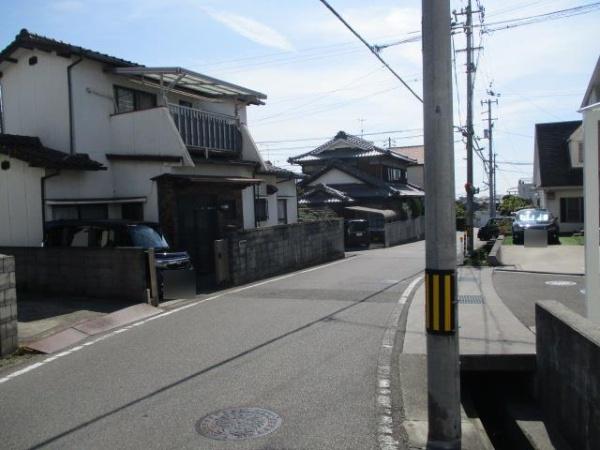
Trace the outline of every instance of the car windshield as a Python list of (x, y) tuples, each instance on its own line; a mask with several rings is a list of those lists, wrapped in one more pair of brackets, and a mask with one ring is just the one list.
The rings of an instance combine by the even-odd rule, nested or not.
[(543, 223), (549, 221), (551, 216), (548, 211), (540, 210), (525, 210), (517, 213), (517, 219), (519, 222), (530, 223)]
[(350, 222), (348, 226), (349, 231), (351, 232), (355, 232), (366, 231), (368, 227), (368, 222), (364, 221), (365, 222), (361, 221), (362, 222)]
[(130, 225), (128, 229), (133, 245), (137, 247), (160, 249), (165, 249), (169, 247), (168, 243), (162, 235), (155, 229), (147, 225)]

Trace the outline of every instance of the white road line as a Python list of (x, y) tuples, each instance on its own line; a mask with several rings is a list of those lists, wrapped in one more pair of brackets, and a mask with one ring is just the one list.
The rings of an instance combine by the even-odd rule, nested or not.
[(380, 450), (397, 450), (400, 444), (393, 436), (392, 398), (391, 393), (391, 377), (393, 349), (393, 345), (397, 327), (403, 308), (415, 287), (423, 277), (419, 276), (412, 281), (404, 291), (394, 308), (388, 320), (378, 357), (377, 376), (377, 391), (376, 406), (378, 419), (377, 430), (377, 438)]
[(46, 364), (57, 360), (61, 358), (102, 341), (112, 336), (120, 334), (133, 328), (154, 320), (165, 317), (175, 313), (228, 295), (237, 293), (260, 286), (296, 276), (342, 263), (352, 260), (354, 258), (345, 258), (333, 262), (294, 272), (270, 279), (231, 290), (227, 290), (219, 294), (199, 300), (191, 302), (187, 304), (127, 325), (100, 336), (83, 344), (61, 352), (51, 356), (39, 362), (30, 365), (9, 374), (0, 379), (0, 385), (12, 379), (36, 369)]

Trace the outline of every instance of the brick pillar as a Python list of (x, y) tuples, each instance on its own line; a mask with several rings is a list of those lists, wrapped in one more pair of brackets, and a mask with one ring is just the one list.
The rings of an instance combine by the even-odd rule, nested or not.
[(16, 293), (15, 262), (13, 256), (0, 255), (0, 357), (8, 355), (16, 350), (18, 345), (17, 320), (17, 300)]

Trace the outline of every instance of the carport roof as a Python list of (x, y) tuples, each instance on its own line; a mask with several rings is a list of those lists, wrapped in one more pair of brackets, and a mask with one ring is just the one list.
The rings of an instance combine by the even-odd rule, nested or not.
[(263, 181), (260, 179), (244, 177), (228, 177), (214, 176), (179, 174), (163, 174), (151, 179), (153, 180), (171, 180), (195, 183), (203, 183), (222, 184), (242, 186), (246, 186), (259, 184)]

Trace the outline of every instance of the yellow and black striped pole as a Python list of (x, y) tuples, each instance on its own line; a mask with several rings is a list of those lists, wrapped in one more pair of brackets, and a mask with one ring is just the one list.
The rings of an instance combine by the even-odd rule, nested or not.
[(425, 274), (425, 291), (426, 293), (425, 306), (426, 331), (430, 333), (450, 334), (455, 333), (456, 329), (457, 316), (456, 311), (456, 276), (454, 270), (442, 270), (426, 269)]

